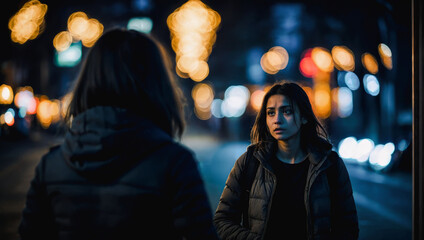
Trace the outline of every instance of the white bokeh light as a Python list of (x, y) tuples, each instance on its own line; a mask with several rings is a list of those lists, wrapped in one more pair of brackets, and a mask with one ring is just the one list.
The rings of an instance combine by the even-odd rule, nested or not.
[(365, 91), (369, 94), (373, 96), (377, 96), (379, 94), (380, 90), (380, 85), (378, 79), (373, 75), (369, 74), (365, 74), (363, 80)]

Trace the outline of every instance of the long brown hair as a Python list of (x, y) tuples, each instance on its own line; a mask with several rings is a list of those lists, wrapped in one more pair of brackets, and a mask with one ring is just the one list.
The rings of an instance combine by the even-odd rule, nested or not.
[(135, 31), (116, 28), (103, 33), (94, 46), (89, 50), (72, 94), (72, 98), (65, 119), (66, 123), (70, 123), (72, 118), (90, 108), (97, 106), (111, 106), (129, 109), (146, 117), (172, 136), (181, 137), (185, 126), (183, 107), (184, 99), (176, 83), (175, 75), (171, 73), (172, 66), (170, 58), (162, 44), (152, 36)]
[(289, 99), (292, 106), (295, 105), (298, 107), (301, 117), (307, 120), (307, 123), (301, 126), (301, 146), (304, 148), (311, 144), (314, 145), (318, 144), (323, 139), (328, 141), (328, 135), (323, 125), (319, 122), (314, 113), (308, 97), (305, 91), (296, 83), (288, 81), (282, 81), (274, 84), (271, 88), (265, 95), (260, 109), (258, 113), (250, 135), (252, 144), (257, 144), (260, 149), (263, 149), (267, 143), (274, 142), (276, 141), (269, 132), (266, 121), (266, 108), (269, 98), (274, 95), (283, 95)]

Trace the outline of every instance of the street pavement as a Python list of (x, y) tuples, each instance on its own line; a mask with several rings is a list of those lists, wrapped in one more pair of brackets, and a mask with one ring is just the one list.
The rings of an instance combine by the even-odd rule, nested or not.
[[(369, 240), (397, 240), (412, 239), (412, 183), (411, 174), (397, 172), (386, 174), (378, 173), (354, 164), (346, 164), (351, 178), (355, 201), (357, 206), (360, 230), (360, 239)], [(25, 196), (34, 173), (34, 169), (43, 154), (47, 152), (50, 147), (63, 141), (60, 136), (37, 132), (30, 135), (29, 139), (9, 141), (0, 140), (0, 240), (18, 240), (17, 229), (20, 219), (20, 215), (25, 203)], [(202, 174), (212, 210), (215, 211), (227, 177), (235, 161), (247, 148), (249, 141), (224, 141), (206, 134), (190, 134), (183, 136), (182, 143), (192, 149), (198, 161), (199, 170)]]

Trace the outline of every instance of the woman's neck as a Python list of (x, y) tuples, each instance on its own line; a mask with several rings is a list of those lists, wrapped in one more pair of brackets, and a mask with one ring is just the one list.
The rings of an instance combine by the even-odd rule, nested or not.
[(300, 142), (300, 133), (293, 138), (291, 138), (287, 140), (279, 140), (278, 143), (278, 149), (276, 154), (277, 158), (278, 159), (283, 162), (292, 164), (302, 162), (304, 159), (306, 154), (304, 152), (301, 147)]

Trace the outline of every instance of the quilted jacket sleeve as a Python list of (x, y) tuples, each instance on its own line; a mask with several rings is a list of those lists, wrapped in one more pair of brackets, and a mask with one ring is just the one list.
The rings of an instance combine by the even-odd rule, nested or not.
[(344, 163), (337, 153), (333, 152), (331, 157), (335, 160), (334, 170), (335, 175), (331, 177), (335, 179), (329, 179), (333, 182), (335, 189), (332, 194), (332, 215), (334, 220), (332, 221), (333, 225), (332, 227), (335, 239), (358, 239), (359, 232), (357, 212), (352, 189), (351, 183), (348, 172)]
[(236, 239), (240, 239), (247, 240), (260, 238), (260, 236), (241, 226), (242, 212), (242, 203), (241, 199), (243, 187), (240, 185), (242, 173), (246, 162), (246, 153), (245, 153), (239, 157), (232, 169), (227, 179), (226, 184), (220, 199), (214, 218), (214, 223), (217, 229), (218, 234), (223, 240)]
[(31, 180), (30, 188), (27, 194), (26, 204), (24, 209), (23, 209), (21, 222), (19, 228), (20, 239), (55, 239), (58, 237), (54, 235), (56, 233), (55, 229), (56, 229), (52, 212), (44, 185), (43, 180), (43, 174), (44, 158), (37, 167), (35, 173), (35, 177)]
[(179, 154), (180, 156), (176, 164), (172, 166), (171, 177), (170, 181), (175, 190), (172, 197), (172, 212), (174, 225), (178, 232), (186, 239), (203, 239), (207, 240), (212, 239), (219, 239), (212, 221), (212, 213), (206, 191), (205, 192), (204, 184), (197, 166), (197, 164), (191, 152), (185, 151)]

